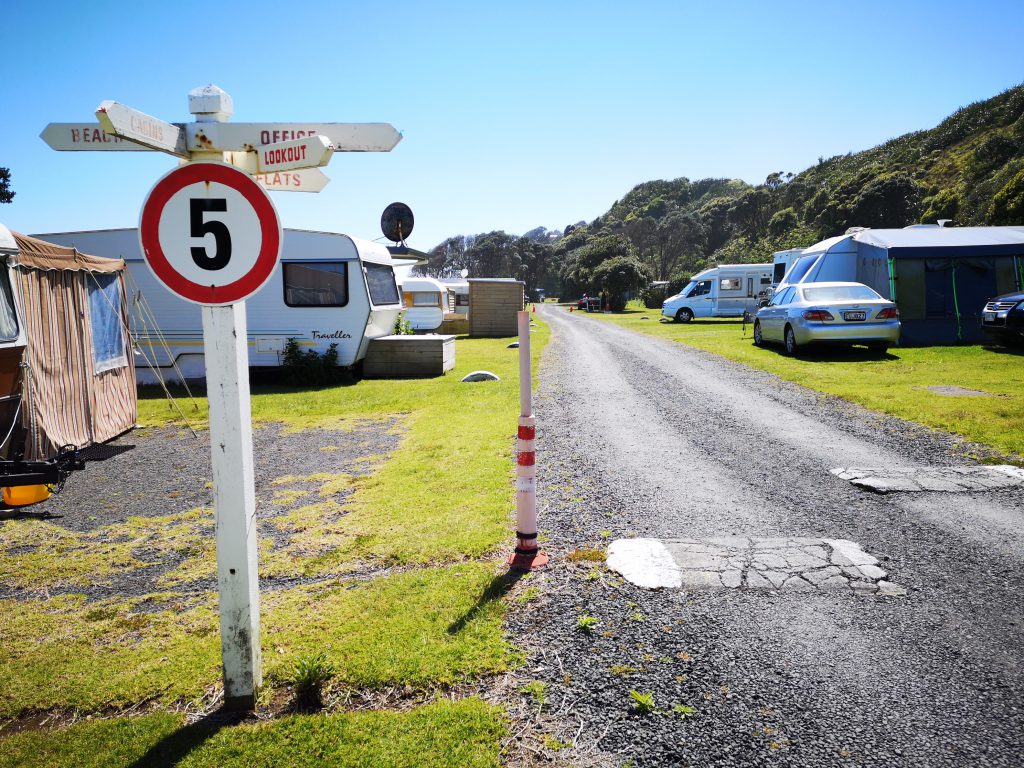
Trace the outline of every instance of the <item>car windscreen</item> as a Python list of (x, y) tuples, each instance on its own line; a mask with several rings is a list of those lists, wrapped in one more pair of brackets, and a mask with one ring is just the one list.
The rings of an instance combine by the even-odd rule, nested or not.
[(364, 262), (367, 283), (372, 304), (376, 306), (396, 304), (400, 301), (394, 272), (392, 266)]
[(827, 302), (857, 300), (877, 300), (883, 298), (867, 286), (852, 286), (808, 287), (803, 289), (804, 300), (811, 302)]
[(807, 273), (819, 257), (819, 253), (814, 255), (804, 256), (797, 260), (786, 275), (784, 279), (784, 283), (798, 283)]

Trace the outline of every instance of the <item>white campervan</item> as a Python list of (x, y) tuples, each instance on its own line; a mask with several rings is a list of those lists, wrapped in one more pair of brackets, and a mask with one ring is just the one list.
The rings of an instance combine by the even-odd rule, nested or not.
[(740, 317), (746, 312), (756, 312), (758, 292), (771, 285), (773, 264), (739, 264), (735, 265), (722, 265), (705, 270), (695, 275), (679, 294), (670, 297), (663, 302), (662, 315), (680, 322), (688, 322), (694, 318), (711, 317)]
[[(271, 278), (258, 293), (246, 300), (250, 367), (280, 367), (287, 340), (295, 339), (301, 349), (325, 353), (332, 344), (337, 344), (339, 366), (351, 366), (363, 358), (370, 339), (391, 334), (402, 307), (389, 250), (383, 245), (335, 233), (285, 229), (280, 262)], [(97, 255), (126, 259), (128, 267), (128, 285), (132, 330), (138, 354), (136, 369), (138, 382), (176, 381), (179, 375), (186, 379), (204, 379), (203, 339), (200, 306), (177, 297), (156, 280), (142, 258), (137, 228), (44, 234), (46, 240)]]

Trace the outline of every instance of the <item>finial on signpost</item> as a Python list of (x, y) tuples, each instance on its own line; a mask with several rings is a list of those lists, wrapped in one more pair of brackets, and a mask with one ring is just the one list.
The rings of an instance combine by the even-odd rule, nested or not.
[(214, 84), (208, 85), (196, 88), (189, 92), (188, 97), (190, 113), (196, 116), (196, 122), (226, 122), (234, 114), (233, 99), (229, 94)]

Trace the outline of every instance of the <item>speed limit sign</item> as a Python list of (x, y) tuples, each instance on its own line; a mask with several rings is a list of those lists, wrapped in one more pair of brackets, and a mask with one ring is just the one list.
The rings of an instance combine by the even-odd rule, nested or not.
[(194, 162), (172, 170), (154, 185), (142, 208), (139, 230), (141, 248), (147, 263), (159, 281), (180, 297), (202, 305), (227, 305), (241, 301), (258, 291), (271, 276), (278, 261), (282, 239), (281, 224), (267, 192), (247, 174), (229, 165), (211, 162)]

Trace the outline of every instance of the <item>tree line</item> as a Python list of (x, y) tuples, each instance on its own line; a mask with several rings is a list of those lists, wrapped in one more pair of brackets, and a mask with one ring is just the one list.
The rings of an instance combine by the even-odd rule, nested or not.
[[(502, 231), (450, 237), (432, 249), (422, 273), (439, 277), (457, 277), (465, 268), (471, 277), (510, 277), (523, 280), (531, 293), (541, 288), (547, 295), (567, 297), (608, 292), (614, 308), (623, 305), (627, 296), (642, 295), (652, 303), (684, 284), (694, 273), (714, 264), (770, 261), (774, 251), (807, 246), (855, 227), (894, 228), (946, 218), (954, 225), (1024, 224), (1024, 86), (1018, 86), (987, 100), (962, 108), (931, 130), (912, 132), (865, 151), (823, 159), (800, 173), (779, 171), (769, 174), (763, 183), (752, 185), (738, 179), (658, 180), (639, 184), (596, 219), (552, 231), (539, 227), (519, 237)], [(652, 282), (667, 284), (652, 289)]]

